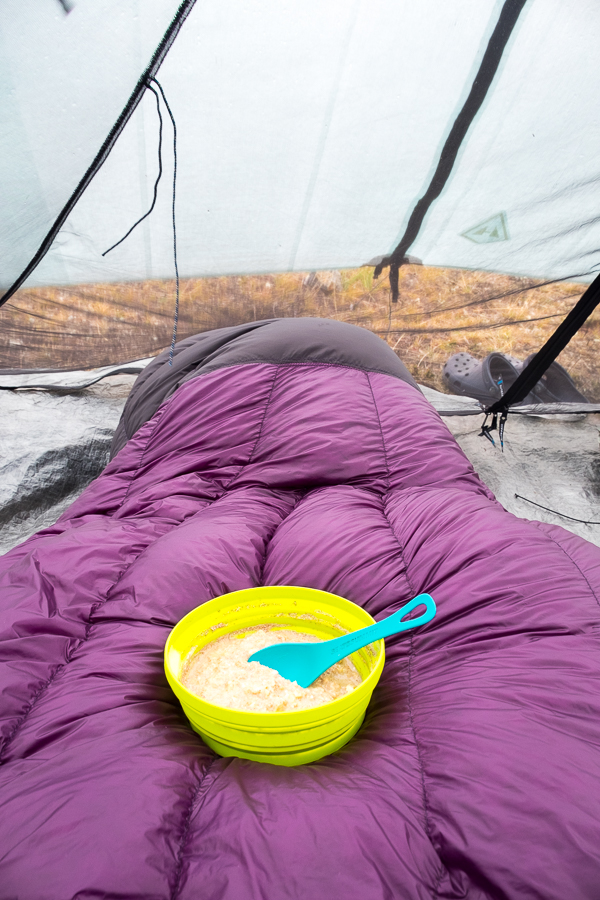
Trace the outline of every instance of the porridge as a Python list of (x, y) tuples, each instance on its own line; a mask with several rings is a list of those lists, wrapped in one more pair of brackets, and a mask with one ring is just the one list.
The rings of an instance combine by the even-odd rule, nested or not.
[(282, 677), (278, 672), (257, 662), (248, 662), (248, 657), (259, 650), (279, 642), (318, 642), (320, 638), (271, 625), (264, 625), (241, 632), (226, 635), (205, 646), (185, 662), (180, 679), (185, 688), (211, 704), (242, 711), (263, 712), (281, 712), (302, 710), (328, 703), (350, 692), (362, 682), (360, 674), (350, 659), (346, 658), (335, 664), (320, 676), (307, 689)]

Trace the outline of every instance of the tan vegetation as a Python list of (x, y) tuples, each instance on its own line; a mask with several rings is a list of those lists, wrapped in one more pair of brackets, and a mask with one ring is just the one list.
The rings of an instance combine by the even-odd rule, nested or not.
[[(318, 276), (310, 280), (302, 273), (182, 280), (178, 338), (204, 330), (273, 317), (320, 316), (349, 322), (380, 333), (420, 382), (442, 390), (441, 370), (448, 357), (462, 349), (481, 359), (494, 349), (522, 358), (540, 348), (578, 299), (586, 285), (561, 283), (545, 284), (527, 279), (487, 273), (409, 266), (400, 270), (400, 301), (392, 305), (386, 275), (374, 283), (372, 268), (343, 270), (338, 277)], [(175, 300), (175, 282), (151, 282), (22, 290), (1, 310), (0, 365), (4, 367), (91, 367), (153, 355), (170, 344)], [(585, 396), (600, 401), (600, 313), (594, 313), (559, 358)]]

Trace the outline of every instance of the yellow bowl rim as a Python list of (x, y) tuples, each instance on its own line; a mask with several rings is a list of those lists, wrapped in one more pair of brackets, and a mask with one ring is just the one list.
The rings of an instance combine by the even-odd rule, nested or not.
[[(346, 598), (323, 590), (291, 585), (269, 585), (261, 587), (249, 588), (220, 595), (190, 610), (170, 631), (164, 649), (164, 666), (167, 679), (174, 691), (173, 683), (177, 685), (178, 692), (182, 694), (184, 699), (194, 710), (207, 715), (214, 719), (221, 720), (222, 715), (214, 715), (211, 711), (226, 713), (231, 725), (230, 714), (234, 713), (237, 721), (259, 724), (259, 719), (277, 717), (279, 721), (283, 720), (291, 726), (315, 710), (331, 710), (331, 715), (326, 719), (334, 719), (353, 697), (355, 691), (329, 702), (308, 709), (278, 712), (258, 712), (239, 710), (210, 703), (187, 689), (172, 672), (167, 661), (171, 639), (176, 629), (199, 610), (209, 604), (227, 597), (234, 597), (239, 594), (247, 594), (253, 591), (287, 588), (333, 597), (356, 608), (371, 619), (374, 625), (375, 621), (366, 610)], [(379, 679), (385, 660), (385, 642), (381, 639), (373, 642), (374, 647), (379, 644), (378, 653), (372, 670), (364, 681), (355, 690), (367, 687), (369, 699)], [(369, 682), (373, 686), (368, 689)]]

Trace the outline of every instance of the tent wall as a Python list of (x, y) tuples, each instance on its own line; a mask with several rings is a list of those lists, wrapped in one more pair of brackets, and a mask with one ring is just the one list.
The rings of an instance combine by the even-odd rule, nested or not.
[[(393, 249), (439, 158), (440, 150), (468, 93), (504, 4), (471, 0), (407, 2), (352, 0), (264, 0), (251, 4), (211, 0), (194, 6), (158, 74), (177, 122), (178, 259), (182, 276), (354, 267)], [(428, 264), (588, 280), (600, 258), (599, 183), (595, 157), (600, 121), (597, 113), (600, 73), (593, 63), (600, 16), (597, 5), (581, 0), (567, 8), (557, 0), (528, 0), (510, 37), (483, 106), (469, 130), (447, 186), (430, 211), (411, 251)], [(53, 0), (23, 6), (13, 1), (3, 5), (1, 18), (6, 105), (0, 183), (7, 185), (0, 235), (3, 283), (7, 288), (25, 266), (112, 127), (177, 9), (169, 0), (78, 2), (68, 17)], [(171, 218), (172, 133), (165, 122), (165, 173), (155, 211), (123, 244), (106, 257), (101, 256), (148, 208), (157, 167), (158, 124), (154, 98), (149, 92), (130, 120), (110, 156), (65, 223), (52, 248), (28, 283), (42, 285), (172, 277), (173, 269)]]

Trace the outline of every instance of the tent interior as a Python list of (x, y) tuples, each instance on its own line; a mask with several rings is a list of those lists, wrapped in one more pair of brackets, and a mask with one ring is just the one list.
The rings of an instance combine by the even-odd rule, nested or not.
[[(589, 0), (568, 4), (554, 0), (256, 0), (253, 4), (232, 0), (5, 0), (0, 11), (0, 259), (0, 473), (0, 558), (55, 522), (107, 468), (114, 435), (135, 382), (156, 357), (196, 334), (262, 320), (314, 318), (357, 326), (378, 336), (405, 365), (480, 477), (507, 512), (518, 518), (558, 526), (600, 548), (600, 170), (598, 165), (600, 68), (595, 64), (600, 8)], [(486, 881), (485, 874), (466, 884), (438, 880), (435, 890), (368, 889), (367, 898), (445, 896), (474, 900), (565, 899)], [(490, 356), (501, 354), (514, 373), (513, 381), (494, 378), (480, 395), (444, 370), (460, 353), (481, 379)], [(596, 885), (572, 883), (574, 900), (595, 900), (600, 873)], [(269, 900), (326, 896), (297, 886)], [(202, 900), (234, 899), (224, 888)], [(566, 389), (549, 392), (553, 375)], [(170, 897), (179, 897), (181, 869)]]
[[(462, 441), (476, 467), (517, 515), (548, 515), (596, 542), (597, 469), (593, 437), (600, 394), (599, 319), (585, 290), (600, 266), (595, 102), (600, 86), (593, 61), (597, 9), (588, 2), (568, 10), (558, 0), (436, 4), (316, 2), (198, 4), (168, 0), (103, 0), (98, 3), (44, 0), (25, 6), (15, 1), (2, 5), (2, 90), (0, 178), (4, 200), (0, 233), (3, 297), (0, 355), (3, 412), (23, 407), (23, 425), (9, 424), (4, 436), (3, 550), (60, 510), (56, 506), (101, 470), (103, 457), (82, 448), (64, 488), (51, 484), (50, 456), (72, 457), (72, 429), (87, 413), (66, 416), (63, 437), (44, 438), (43, 407), (58, 402), (83, 410), (98, 403), (98, 387), (65, 396), (70, 376), (43, 376), (63, 396), (42, 398), (40, 376), (36, 395), (15, 395), (31, 384), (31, 370), (76, 370), (112, 366), (152, 357), (178, 336), (272, 316), (323, 316), (357, 324), (381, 334), (424, 386), (448, 393), (440, 373), (447, 359), (461, 350), (479, 360), (495, 350), (523, 360), (537, 353), (584, 294), (588, 306), (561, 346), (545, 356), (542, 371), (557, 357), (589, 403), (585, 426), (574, 407), (540, 433), (540, 422), (511, 415), (504, 455), (472, 439), (473, 418)], [(517, 432), (526, 428), (537, 465), (517, 459)], [(463, 435), (466, 422), (449, 416), (453, 404), (437, 397), (453, 430)], [(572, 442), (552, 435), (569, 431), (569, 412), (578, 437)], [(105, 439), (113, 420), (108, 409), (99, 426)], [(573, 444), (582, 461), (573, 472)], [(122, 377), (114, 397), (126, 391)]]
[[(3, 421), (2, 448), (2, 482), (0, 486), (0, 553), (6, 552), (42, 528), (50, 527), (107, 464), (113, 434), (138, 371), (148, 362), (144, 359), (136, 364), (76, 372), (5, 375), (0, 387), (19, 380), (22, 387), (0, 392), (0, 409)], [(509, 417), (503, 452), (481, 436), (482, 409), (475, 400), (448, 395), (422, 384), (421, 390), (439, 412), (477, 472), (505, 508), (519, 517), (557, 524), (600, 546), (598, 499), (600, 495), (600, 413), (572, 413), (520, 412)], [(63, 381), (62, 389), (43, 387), (43, 378), (50, 382)], [(35, 389), (25, 387), (25, 379), (35, 380), (39, 386)], [(101, 380), (86, 387), (78, 387), (96, 378)]]

